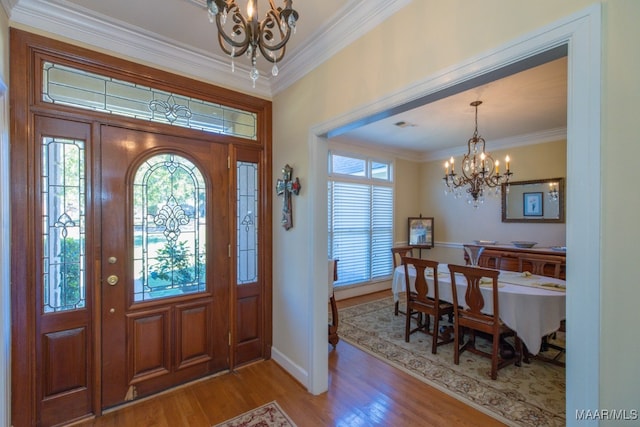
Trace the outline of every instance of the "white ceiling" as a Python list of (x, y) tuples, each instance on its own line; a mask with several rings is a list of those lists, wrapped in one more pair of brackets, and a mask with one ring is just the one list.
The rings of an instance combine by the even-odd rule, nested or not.
[[(123, 55), (130, 58), (264, 98), (271, 98), (327, 59), (406, 5), (411, 0), (294, 0), (293, 5), (300, 15), (296, 32), (290, 40), (278, 77), (270, 76), (271, 63), (258, 59), (261, 76), (255, 89), (250, 86), (248, 58), (236, 58), (236, 73), (231, 73), (230, 60), (218, 47), (216, 27), (208, 21), (204, 0), (0, 0), (9, 17), (11, 25), (27, 29), (31, 27)], [(520, 141), (540, 141), (566, 131), (566, 88), (567, 68), (566, 57), (436, 100), (425, 100), (426, 105), (418, 106), (353, 130), (336, 132), (335, 140), (358, 144), (378, 144), (381, 148), (412, 156), (419, 155), (425, 158), (436, 158), (449, 155), (452, 150), (463, 150), (474, 129), (474, 110), (469, 104), (476, 99), (484, 101), (478, 111), (478, 131), (487, 141), (489, 151)], [(267, 0), (258, 0), (258, 10), (262, 14), (266, 7)], [(410, 125), (402, 128), (393, 124), (402, 121)], [(283, 5), (283, 0), (273, 0), (276, 6)], [(238, 0), (238, 4), (243, 8), (247, 0)]]

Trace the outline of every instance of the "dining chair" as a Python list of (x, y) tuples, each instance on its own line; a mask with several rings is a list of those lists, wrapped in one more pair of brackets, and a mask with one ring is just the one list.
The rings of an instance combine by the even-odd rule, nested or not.
[(518, 267), (520, 272), (528, 271), (533, 274), (557, 278), (561, 278), (561, 268), (564, 263), (565, 265), (565, 258), (561, 257), (554, 259), (541, 255), (529, 254), (523, 254), (518, 257)]
[[(409, 246), (397, 246), (391, 248), (392, 258), (393, 262), (393, 266), (394, 272), (397, 267), (402, 265), (402, 261), (403, 257), (409, 257), (413, 256), (413, 247)], [(396, 301), (394, 307), (394, 313), (397, 317), (398, 313), (405, 314), (399, 310), (399, 301)]]
[(331, 259), (328, 261), (329, 269), (328, 279), (329, 293), (329, 301), (331, 308), (331, 322), (328, 326), (328, 340), (334, 349), (339, 341), (338, 330), (339, 318), (337, 305), (334, 293), (334, 283), (338, 280), (337, 269), (338, 259)]
[[(449, 332), (440, 332), (439, 323), (441, 316), (453, 314), (453, 304), (439, 300), (438, 277), (438, 262), (430, 260), (410, 257), (404, 257), (406, 305), (405, 342), (410, 342), (410, 334), (421, 330), (432, 337), (431, 351), (435, 355), (437, 351), (437, 346), (452, 342), (453, 338)], [(433, 297), (428, 296), (429, 290), (429, 284), (426, 278), (427, 273), (433, 277)], [(412, 291), (409, 269), (412, 265), (415, 269), (416, 275), (414, 287)], [(411, 318), (417, 313), (417, 326), (411, 330)], [(430, 315), (434, 318), (432, 331), (430, 331)]]
[[(526, 254), (518, 257), (519, 272), (529, 271), (533, 274), (557, 278), (561, 278), (561, 268), (566, 262), (565, 258), (550, 259), (546, 257), (533, 254)], [(534, 358), (564, 367), (566, 365), (560, 359), (566, 351), (565, 348), (552, 342), (556, 337), (556, 331), (543, 337), (540, 351), (545, 352), (550, 349), (557, 352), (553, 357), (548, 357), (539, 353)], [(559, 327), (559, 331), (565, 332), (566, 328), (566, 324), (563, 320)]]
[[(520, 367), (523, 354), (523, 347), (522, 342), (515, 332), (501, 321), (499, 313), (498, 282), (499, 271), (480, 267), (456, 265), (449, 264), (453, 299), (454, 303), (454, 364), (459, 364), (460, 354), (466, 350), (491, 359), (491, 371), (490, 376), (494, 381), (497, 377), (497, 370), (512, 364)], [(485, 302), (481, 289), (481, 283), (488, 279), (492, 290), (492, 303), (493, 309), (492, 314), (484, 314)], [(515, 345), (515, 357), (503, 358), (500, 353), (500, 344), (508, 336), (514, 337)], [(492, 349), (490, 353), (476, 347), (476, 332), (490, 335), (492, 339)], [(459, 304), (457, 284), (461, 276), (466, 279), (466, 289), (464, 297), (464, 305)], [(469, 330), (469, 338), (466, 343), (463, 343), (465, 330)]]
[(473, 259), (472, 261), (473, 254), (479, 253), (477, 262), (477, 266), (488, 268), (500, 269), (502, 261), (502, 255), (493, 251), (488, 250), (482, 246), (477, 245), (463, 244), (464, 251), (466, 264), (469, 265), (473, 265)]

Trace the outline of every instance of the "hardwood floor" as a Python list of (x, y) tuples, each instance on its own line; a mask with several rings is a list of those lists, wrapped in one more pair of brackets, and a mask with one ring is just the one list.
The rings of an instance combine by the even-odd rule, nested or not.
[[(102, 417), (76, 424), (81, 426), (138, 427), (152, 426), (157, 427), (208, 427), (271, 401), (275, 400), (299, 427), (334, 426), (503, 426), (503, 424), (367, 354), (341, 340), (334, 351), (328, 343), (329, 359), (329, 392), (315, 397), (272, 360), (259, 362), (239, 369), (235, 372), (208, 379), (173, 390), (152, 398), (106, 413)], [(385, 293), (339, 301), (339, 306), (347, 306), (382, 297)]]

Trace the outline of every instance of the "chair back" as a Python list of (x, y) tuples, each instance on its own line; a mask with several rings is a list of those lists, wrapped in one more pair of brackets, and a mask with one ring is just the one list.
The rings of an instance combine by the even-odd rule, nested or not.
[[(533, 274), (552, 277), (556, 278), (560, 278), (561, 274), (561, 267), (564, 263), (564, 258), (551, 259), (548, 257), (531, 254), (527, 254), (525, 255), (521, 255), (518, 259), (520, 272), (527, 271), (531, 272)], [(549, 266), (549, 272), (547, 272), (547, 266)]]
[[(405, 273), (406, 294), (408, 299), (418, 300), (423, 303), (430, 303), (434, 301), (439, 301), (438, 282), (438, 262), (424, 259), (409, 257), (403, 257)], [(415, 269), (416, 275), (414, 284), (415, 292), (412, 292), (411, 287), (411, 282), (409, 272), (409, 268), (413, 266)], [(426, 279), (426, 275), (433, 276), (433, 298), (428, 297), (429, 289), (429, 285)], [(427, 269), (432, 269), (428, 273)]]
[[(454, 316), (457, 316), (461, 325), (484, 331), (488, 333), (492, 333), (500, 327), (499, 314), (498, 289), (498, 278), (500, 271), (481, 267), (456, 265), (448, 264), (451, 277), (452, 292), (454, 304)], [(481, 290), (481, 283), (483, 278), (490, 279), (492, 287), (492, 314), (487, 314), (483, 313), (485, 306), (485, 300)], [(466, 280), (467, 284), (464, 298), (465, 304), (463, 307), (459, 304), (457, 284), (457, 275), (462, 275)]]
[(391, 247), (391, 251), (393, 259), (393, 265), (394, 269), (402, 264), (402, 257), (411, 257), (413, 254), (413, 247), (409, 246), (399, 246), (397, 247)]
[(486, 250), (485, 246), (465, 244), (463, 246), (465, 252), (467, 263), (473, 266), (478, 266), (488, 268), (500, 269), (502, 260), (502, 256), (494, 251)]

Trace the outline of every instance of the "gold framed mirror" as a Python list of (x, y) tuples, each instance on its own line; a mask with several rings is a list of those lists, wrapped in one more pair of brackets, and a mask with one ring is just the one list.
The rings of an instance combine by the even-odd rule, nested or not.
[(564, 178), (545, 179), (511, 182), (507, 184), (502, 184), (502, 222), (552, 223), (563, 223), (565, 219), (565, 191)]

